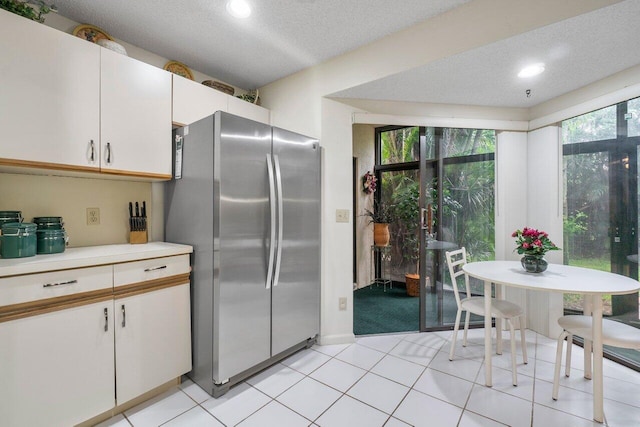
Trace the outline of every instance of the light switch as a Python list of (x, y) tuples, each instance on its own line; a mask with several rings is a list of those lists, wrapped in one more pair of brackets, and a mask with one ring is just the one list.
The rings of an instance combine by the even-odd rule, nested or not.
[(347, 209), (336, 209), (336, 222), (339, 223), (348, 223), (349, 221), (349, 210)]

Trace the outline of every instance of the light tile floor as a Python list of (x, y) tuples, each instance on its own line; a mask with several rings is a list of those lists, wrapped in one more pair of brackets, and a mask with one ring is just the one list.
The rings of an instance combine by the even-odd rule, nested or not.
[[(470, 343), (465, 349), (458, 343), (455, 361), (448, 361), (450, 332), (397, 334), (359, 337), (354, 344), (318, 346), (301, 351), (233, 388), (222, 397), (215, 400), (190, 380), (165, 393), (100, 424), (115, 427), (197, 426), (284, 427), (310, 426), (331, 427), (404, 427), (408, 426), (467, 427), (519, 426), (534, 427), (577, 427), (602, 425), (592, 421), (592, 383), (582, 377), (583, 355), (581, 347), (574, 346), (571, 378), (562, 377), (559, 400), (554, 402), (551, 397), (556, 341), (527, 330), (529, 365), (524, 365), (518, 354), (518, 387), (511, 386), (510, 353), (493, 356), (493, 388), (484, 387), (483, 355), (483, 329), (470, 330)], [(605, 359), (605, 425), (612, 427), (640, 426), (640, 374)], [(509, 348), (507, 334), (505, 334), (505, 350)]]

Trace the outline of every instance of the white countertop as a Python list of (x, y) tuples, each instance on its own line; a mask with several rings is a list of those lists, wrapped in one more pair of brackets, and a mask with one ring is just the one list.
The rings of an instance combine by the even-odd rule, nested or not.
[(187, 245), (159, 242), (150, 242), (145, 244), (118, 244), (65, 249), (64, 253), (37, 255), (32, 257), (8, 259), (0, 259), (0, 277), (10, 276), (93, 266), (141, 260), (146, 259), (193, 253), (193, 248)]

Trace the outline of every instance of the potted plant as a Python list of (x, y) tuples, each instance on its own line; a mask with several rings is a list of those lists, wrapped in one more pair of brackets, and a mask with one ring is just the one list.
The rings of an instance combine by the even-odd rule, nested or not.
[[(49, 5), (42, 0), (29, 0), (25, 1), (13, 0), (0, 0), (0, 8), (32, 20), (42, 23), (44, 22), (44, 15), (50, 12), (57, 12), (57, 9), (55, 5)], [(34, 4), (37, 8), (28, 5), (29, 3)]]
[(522, 266), (527, 272), (538, 273), (545, 271), (548, 264), (544, 257), (545, 253), (551, 250), (560, 250), (549, 238), (546, 232), (532, 228), (525, 227), (521, 230), (517, 230), (512, 233), (512, 237), (516, 238), (516, 251), (520, 254), (524, 255), (521, 261)]
[(369, 217), (369, 224), (374, 223), (374, 245), (379, 246), (388, 246), (390, 240), (389, 227), (389, 223), (393, 221), (394, 217), (393, 210), (393, 205), (390, 205), (383, 202), (374, 201), (373, 208), (371, 209), (365, 209), (365, 213), (362, 215)]

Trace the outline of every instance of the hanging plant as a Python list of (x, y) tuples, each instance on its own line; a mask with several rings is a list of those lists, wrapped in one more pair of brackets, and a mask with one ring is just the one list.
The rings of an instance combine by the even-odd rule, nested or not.
[[(0, 8), (32, 20), (42, 23), (44, 22), (44, 15), (50, 12), (57, 12), (57, 9), (55, 5), (49, 5), (42, 0), (30, 0), (26, 1), (12, 0), (0, 0)], [(28, 3), (34, 4), (36, 8), (29, 6)]]
[(374, 174), (373, 174), (369, 171), (367, 171), (363, 177), (362, 179), (363, 185), (363, 189), (364, 193), (368, 194), (372, 194), (376, 191), (377, 179)]

